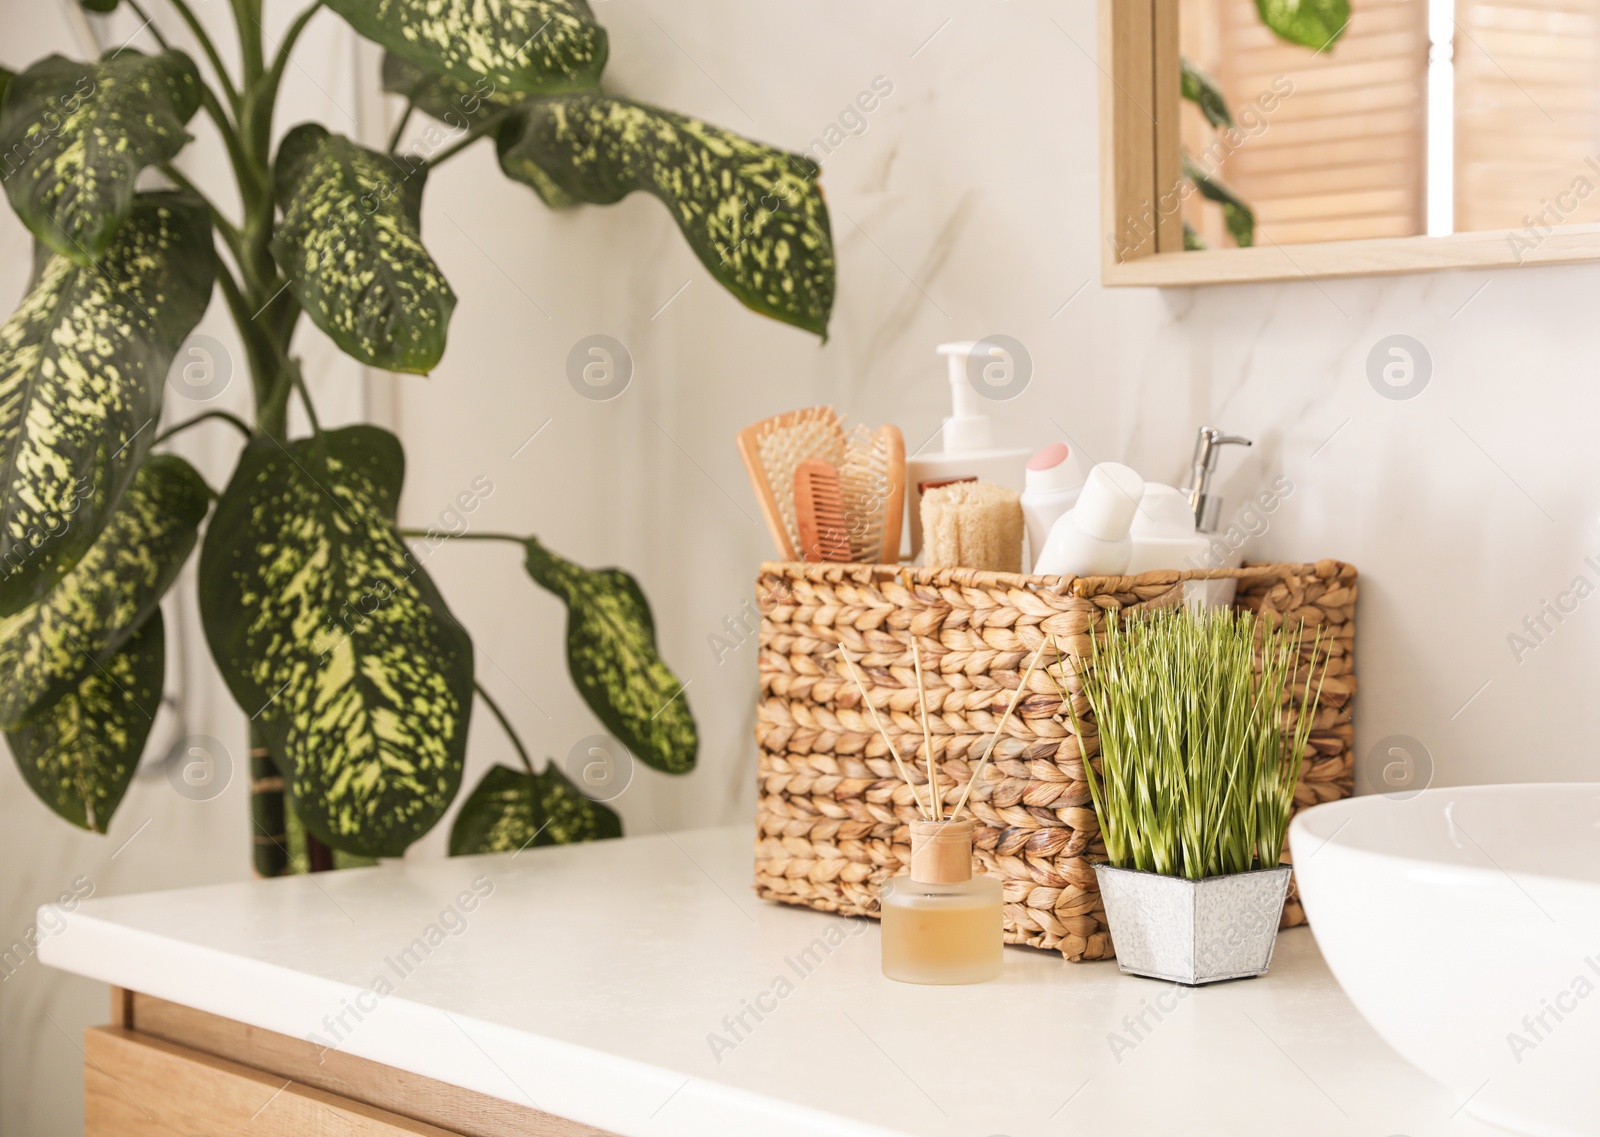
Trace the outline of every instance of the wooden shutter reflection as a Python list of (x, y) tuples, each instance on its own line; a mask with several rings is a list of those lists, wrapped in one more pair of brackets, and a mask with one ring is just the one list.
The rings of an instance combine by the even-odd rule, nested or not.
[[(1353, 0), (1351, 22), (1337, 43), (1322, 53), (1282, 41), (1263, 25), (1254, 0), (1183, 0), (1181, 33), (1184, 53), (1218, 80), (1237, 118), (1249, 104), (1287, 79), (1294, 86), (1270, 114), (1255, 113), (1263, 123), (1217, 164), (1218, 173), (1256, 212), (1259, 245), (1414, 235), (1426, 232), (1426, 106), (1429, 41), (1425, 0)], [(1196, 194), (1186, 204), (1186, 217), (1212, 248), (1227, 243), (1217, 207), (1200, 202)], [(1191, 154), (1203, 155), (1217, 136), (1192, 105), (1185, 104), (1183, 138)]]
[[(1543, 225), (1600, 221), (1600, 10), (1600, 0), (1457, 0), (1457, 31), (1454, 47), (1456, 95), (1455, 228), (1459, 231), (1524, 228), (1530, 221)], [(1580, 178), (1586, 181), (1584, 196), (1571, 191)]]

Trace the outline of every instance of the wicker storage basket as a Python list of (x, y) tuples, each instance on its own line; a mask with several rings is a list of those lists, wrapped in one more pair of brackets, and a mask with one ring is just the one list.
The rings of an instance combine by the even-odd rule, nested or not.
[[(888, 566), (767, 563), (761, 569), (760, 696), (756, 733), (760, 754), (755, 886), (761, 897), (843, 914), (875, 915), (878, 883), (909, 865), (908, 823), (919, 815), (834, 648), (840, 641), (861, 664), (863, 681), (885, 728), (907, 758), (923, 741), (910, 643), (914, 634), (922, 654), (934, 751), (947, 803), (957, 801), (1036, 647), (1052, 633), (1066, 655), (1084, 654), (1111, 611), (1181, 604), (1186, 579), (1238, 578), (1236, 606), (1307, 622), (1306, 650), (1318, 624), (1330, 663), (1296, 798), (1297, 809), (1352, 793), (1353, 618), (1357, 587), (1354, 567), (1326, 560), (1311, 564), (1269, 564), (1212, 572), (1155, 572), (1132, 577), (1064, 578)], [(1062, 720), (1056, 682), (1042, 672), (1053, 658), (1048, 649), (967, 807), (979, 824), (974, 848), (986, 871), (1004, 884), (1006, 942), (1059, 950), (1070, 960), (1105, 959), (1114, 955), (1091, 865), (1105, 857), (1075, 738)], [(1281, 926), (1305, 922), (1292, 886)]]

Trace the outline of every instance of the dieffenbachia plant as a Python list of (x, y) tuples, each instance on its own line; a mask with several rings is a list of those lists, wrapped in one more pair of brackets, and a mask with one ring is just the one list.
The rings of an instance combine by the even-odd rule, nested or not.
[[(1350, 0), (1256, 0), (1260, 17), (1267, 28), (1284, 41), (1310, 49), (1317, 54), (1330, 49), (1344, 33), (1351, 19)], [(1206, 168), (1185, 151), (1182, 157), (1182, 178), (1192, 184), (1202, 197), (1221, 206), (1226, 230), (1240, 248), (1254, 245), (1256, 221), (1253, 209), (1211, 169)], [(1180, 57), (1180, 96), (1194, 103), (1212, 129), (1235, 130), (1234, 117), (1219, 84), (1186, 57)], [(1185, 250), (1195, 250), (1207, 247), (1197, 231), (1186, 221), (1184, 225)]]
[[(187, 0), (169, 0), (206, 59), (206, 70), (168, 42), (137, 0), (121, 0), (156, 37), (158, 56), (124, 47), (88, 63), (52, 56), (17, 74), (0, 69), (0, 154), (7, 197), (38, 248), (28, 292), (0, 336), (0, 655), (8, 681), (0, 696), (0, 726), (29, 786), (72, 824), (104, 833), (139, 763), (161, 695), (165, 656), (160, 601), (197, 545), (201, 621), (218, 668), (251, 725), (255, 867), (274, 876), (291, 863), (286, 833), (303, 834), (305, 860), (398, 855), (440, 820), (460, 789), (475, 694), (510, 734), (522, 768), (497, 767), (470, 793), (449, 841), (453, 854), (616, 836), (621, 821), (553, 765), (537, 770), (503, 714), (474, 681), (473, 643), (414, 554), (395, 518), (405, 466), (399, 439), (375, 426), (320, 428), (291, 345), (302, 316), (365, 366), (426, 375), (441, 361), (456, 297), (421, 239), (421, 204), (429, 171), (480, 138), (493, 141), (502, 169), (554, 208), (613, 203), (638, 190), (660, 198), (709, 274), (751, 309), (824, 337), (835, 291), (830, 226), (813, 163), (703, 122), (603, 91), (608, 38), (583, 0), (317, 0), (266, 50), (261, 0), (232, 0), (241, 64), (231, 72)], [(581, 568), (529, 536), (472, 534), (521, 545), (529, 579), (566, 605), (568, 670), (596, 718), (644, 764), (674, 774), (694, 767), (698, 734), (681, 685), (658, 654), (648, 600), (627, 572)], [(273, 115), (296, 42), (323, 6), (387, 50), (383, 81), (407, 106), (385, 152), (310, 122), (277, 132)], [(253, 388), (252, 421), (214, 410), (159, 432), (166, 375), (216, 288), (238, 327)], [(235, 217), (212, 203), (173, 165), (202, 110), (225, 147), (243, 211)], [(162, 443), (200, 422), (229, 422), (246, 436), (235, 471), (219, 494)], [(440, 121), (409, 149), (399, 148), (414, 109)], [(312, 431), (289, 435), (290, 400), (303, 402)], [(119, 0), (79, 0), (97, 14), (116, 10)]]

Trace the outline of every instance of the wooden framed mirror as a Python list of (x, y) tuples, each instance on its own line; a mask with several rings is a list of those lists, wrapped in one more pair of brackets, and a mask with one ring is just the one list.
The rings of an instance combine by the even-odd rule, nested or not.
[(1600, 0), (1100, 0), (1103, 280), (1106, 285), (1182, 286), (1600, 260)]

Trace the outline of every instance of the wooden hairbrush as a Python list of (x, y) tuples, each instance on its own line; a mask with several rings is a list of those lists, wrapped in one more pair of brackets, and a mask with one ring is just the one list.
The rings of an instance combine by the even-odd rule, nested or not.
[(798, 468), (808, 460), (818, 460), (833, 469), (843, 511), (847, 556), (838, 557), (838, 540), (826, 541), (827, 560), (869, 564), (898, 562), (906, 483), (904, 443), (899, 429), (891, 425), (874, 430), (858, 425), (847, 433), (833, 407), (819, 406), (788, 412), (745, 427), (737, 436), (737, 445), (781, 560), (817, 560), (825, 545), (802, 540), (795, 494)]

